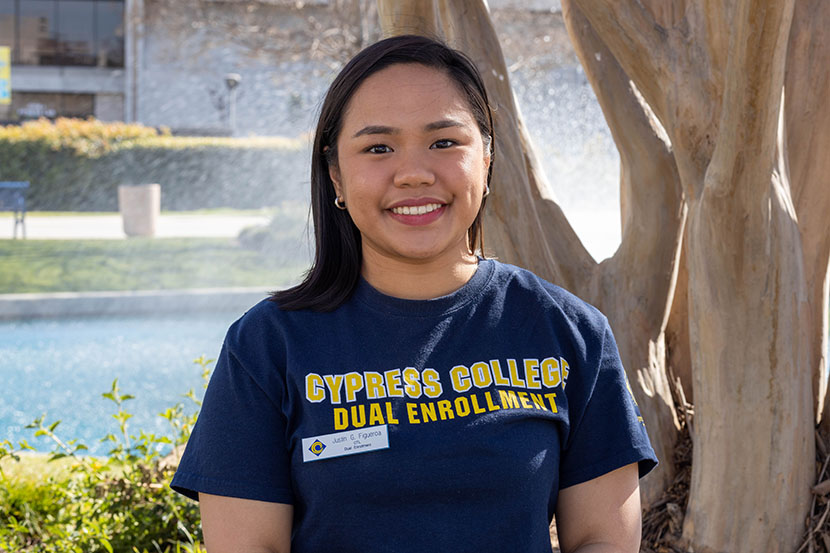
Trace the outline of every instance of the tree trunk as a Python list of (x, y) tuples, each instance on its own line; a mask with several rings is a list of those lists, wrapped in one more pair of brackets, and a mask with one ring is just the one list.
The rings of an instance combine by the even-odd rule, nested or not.
[[(622, 356), (663, 466), (643, 487), (647, 499), (652, 499), (671, 479), (671, 452), (677, 425), (666, 376), (666, 326), (671, 312), (670, 356), (686, 386), (693, 384), (696, 414), (691, 489), (684, 527), (684, 539), (695, 552), (793, 552), (802, 532), (814, 475), (813, 421), (824, 410), (823, 426), (830, 430), (830, 406), (825, 402), (828, 266), (830, 259), (830, 112), (827, 61), (830, 57), (830, 3), (825, 0), (704, 0), (697, 2), (650, 0), (561, 0), (568, 30), (620, 151), (624, 239), (613, 257), (598, 264), (591, 259), (551, 197), (510, 89), (504, 59), (482, 1), (378, 0), (385, 34), (423, 33), (445, 37), (450, 44), (468, 53), (483, 72), (496, 112), (496, 159), (493, 192), (485, 219), (488, 241), (502, 259), (524, 265), (602, 308), (615, 328)], [(682, 243), (684, 271), (675, 292)], [(660, 140), (658, 119), (669, 139)], [(781, 100), (786, 68), (786, 95)]]
[(800, 236), (790, 194), (782, 146), (776, 141), (787, 42), (793, 3), (770, 0), (688, 4), (683, 18), (669, 28), (661, 27), (642, 3), (583, 0), (579, 3), (638, 86), (654, 93), (649, 99), (670, 135), (684, 188), (690, 203), (690, 227), (686, 237), (690, 345), (695, 403), (695, 442), (690, 495), (683, 535), (695, 551), (792, 551), (800, 538), (813, 475), (811, 376), (806, 285)]
[(796, 2), (789, 42), (785, 80), (785, 102), (786, 134), (790, 181), (803, 245), (805, 272), (809, 297), (811, 339), (810, 350), (810, 364), (812, 368), (814, 401), (817, 415), (822, 418), (822, 429), (830, 431), (830, 416), (820, 416), (827, 407), (825, 400), (827, 381), (828, 291), (828, 264), (830, 258), (830, 139), (830, 72), (827, 68), (830, 61), (830, 3), (826, 0), (805, 0)]
[(615, 255), (594, 267), (588, 288), (573, 281), (574, 291), (604, 311), (615, 330), (621, 355), (631, 381), (637, 383), (635, 394), (659, 458), (663, 461), (661, 470), (649, 475), (642, 485), (644, 504), (652, 503), (673, 479), (672, 451), (677, 437), (678, 423), (666, 373), (665, 360), (665, 332), (670, 302), (677, 273), (678, 259), (686, 214), (677, 168), (668, 146), (659, 135), (652, 113), (643, 107), (627, 76), (579, 9), (568, 0), (561, 2), (566, 24), (577, 53), (595, 92), (620, 154), (621, 197), (626, 198), (622, 221), (623, 228), (621, 244)]

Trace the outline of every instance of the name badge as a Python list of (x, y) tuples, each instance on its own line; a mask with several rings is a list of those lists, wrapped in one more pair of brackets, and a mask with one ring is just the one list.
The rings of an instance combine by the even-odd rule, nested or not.
[(385, 449), (389, 448), (388, 437), (388, 428), (385, 424), (376, 426), (311, 437), (302, 439), (303, 462), (307, 462)]

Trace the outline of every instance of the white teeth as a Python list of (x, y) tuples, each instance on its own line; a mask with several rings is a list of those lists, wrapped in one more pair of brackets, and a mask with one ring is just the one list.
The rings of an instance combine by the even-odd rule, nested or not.
[(392, 208), (392, 212), (401, 215), (422, 215), (434, 211), (442, 206), (442, 204), (434, 203), (418, 206), (404, 206)]

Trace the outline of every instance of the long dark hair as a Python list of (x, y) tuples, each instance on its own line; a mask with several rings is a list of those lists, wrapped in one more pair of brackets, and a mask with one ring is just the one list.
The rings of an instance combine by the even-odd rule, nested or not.
[[(413, 35), (403, 35), (382, 40), (366, 48), (349, 61), (330, 86), (323, 102), (313, 144), (311, 178), (311, 201), (315, 240), (315, 260), (301, 283), (289, 289), (273, 293), (271, 299), (287, 310), (310, 309), (317, 311), (332, 311), (350, 298), (359, 280), (362, 260), (361, 235), (348, 213), (335, 207), (335, 190), (329, 174), (329, 166), (337, 163), (336, 145), (342, 126), (344, 113), (352, 96), (366, 78), (390, 65), (415, 63), (444, 71), (464, 94), (490, 153), (490, 163), (487, 180), (489, 187), (493, 166), (494, 144), (492, 116), (482, 78), (472, 61), (465, 55), (434, 39)], [(477, 247), (483, 254), (482, 214), (486, 197), (468, 232), (468, 246), (472, 252)]]

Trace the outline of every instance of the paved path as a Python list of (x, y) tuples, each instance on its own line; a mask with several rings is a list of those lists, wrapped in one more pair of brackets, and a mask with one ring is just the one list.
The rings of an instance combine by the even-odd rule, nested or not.
[[(122, 239), (126, 237), (123, 231), (121, 218), (119, 214), (47, 216), (30, 213), (26, 216), (27, 239)], [(164, 238), (179, 237), (235, 237), (244, 228), (251, 226), (265, 224), (270, 220), (268, 216), (252, 214), (237, 215), (233, 214), (186, 214), (162, 213), (158, 221), (156, 237)], [(5, 212), (0, 218), (0, 239), (9, 239), (13, 237), (13, 217)]]
[[(120, 214), (57, 216), (43, 216), (34, 211), (26, 216), (27, 237), (31, 239), (115, 239), (124, 238)], [(269, 223), (269, 216), (254, 214), (202, 214), (169, 212), (161, 214), (158, 224), (157, 237), (235, 237), (245, 227)], [(614, 254), (620, 242), (620, 227), (618, 212), (595, 210), (568, 210), (566, 215), (588, 250), (599, 261)], [(0, 213), (0, 239), (12, 239), (13, 219), (9, 212)]]

